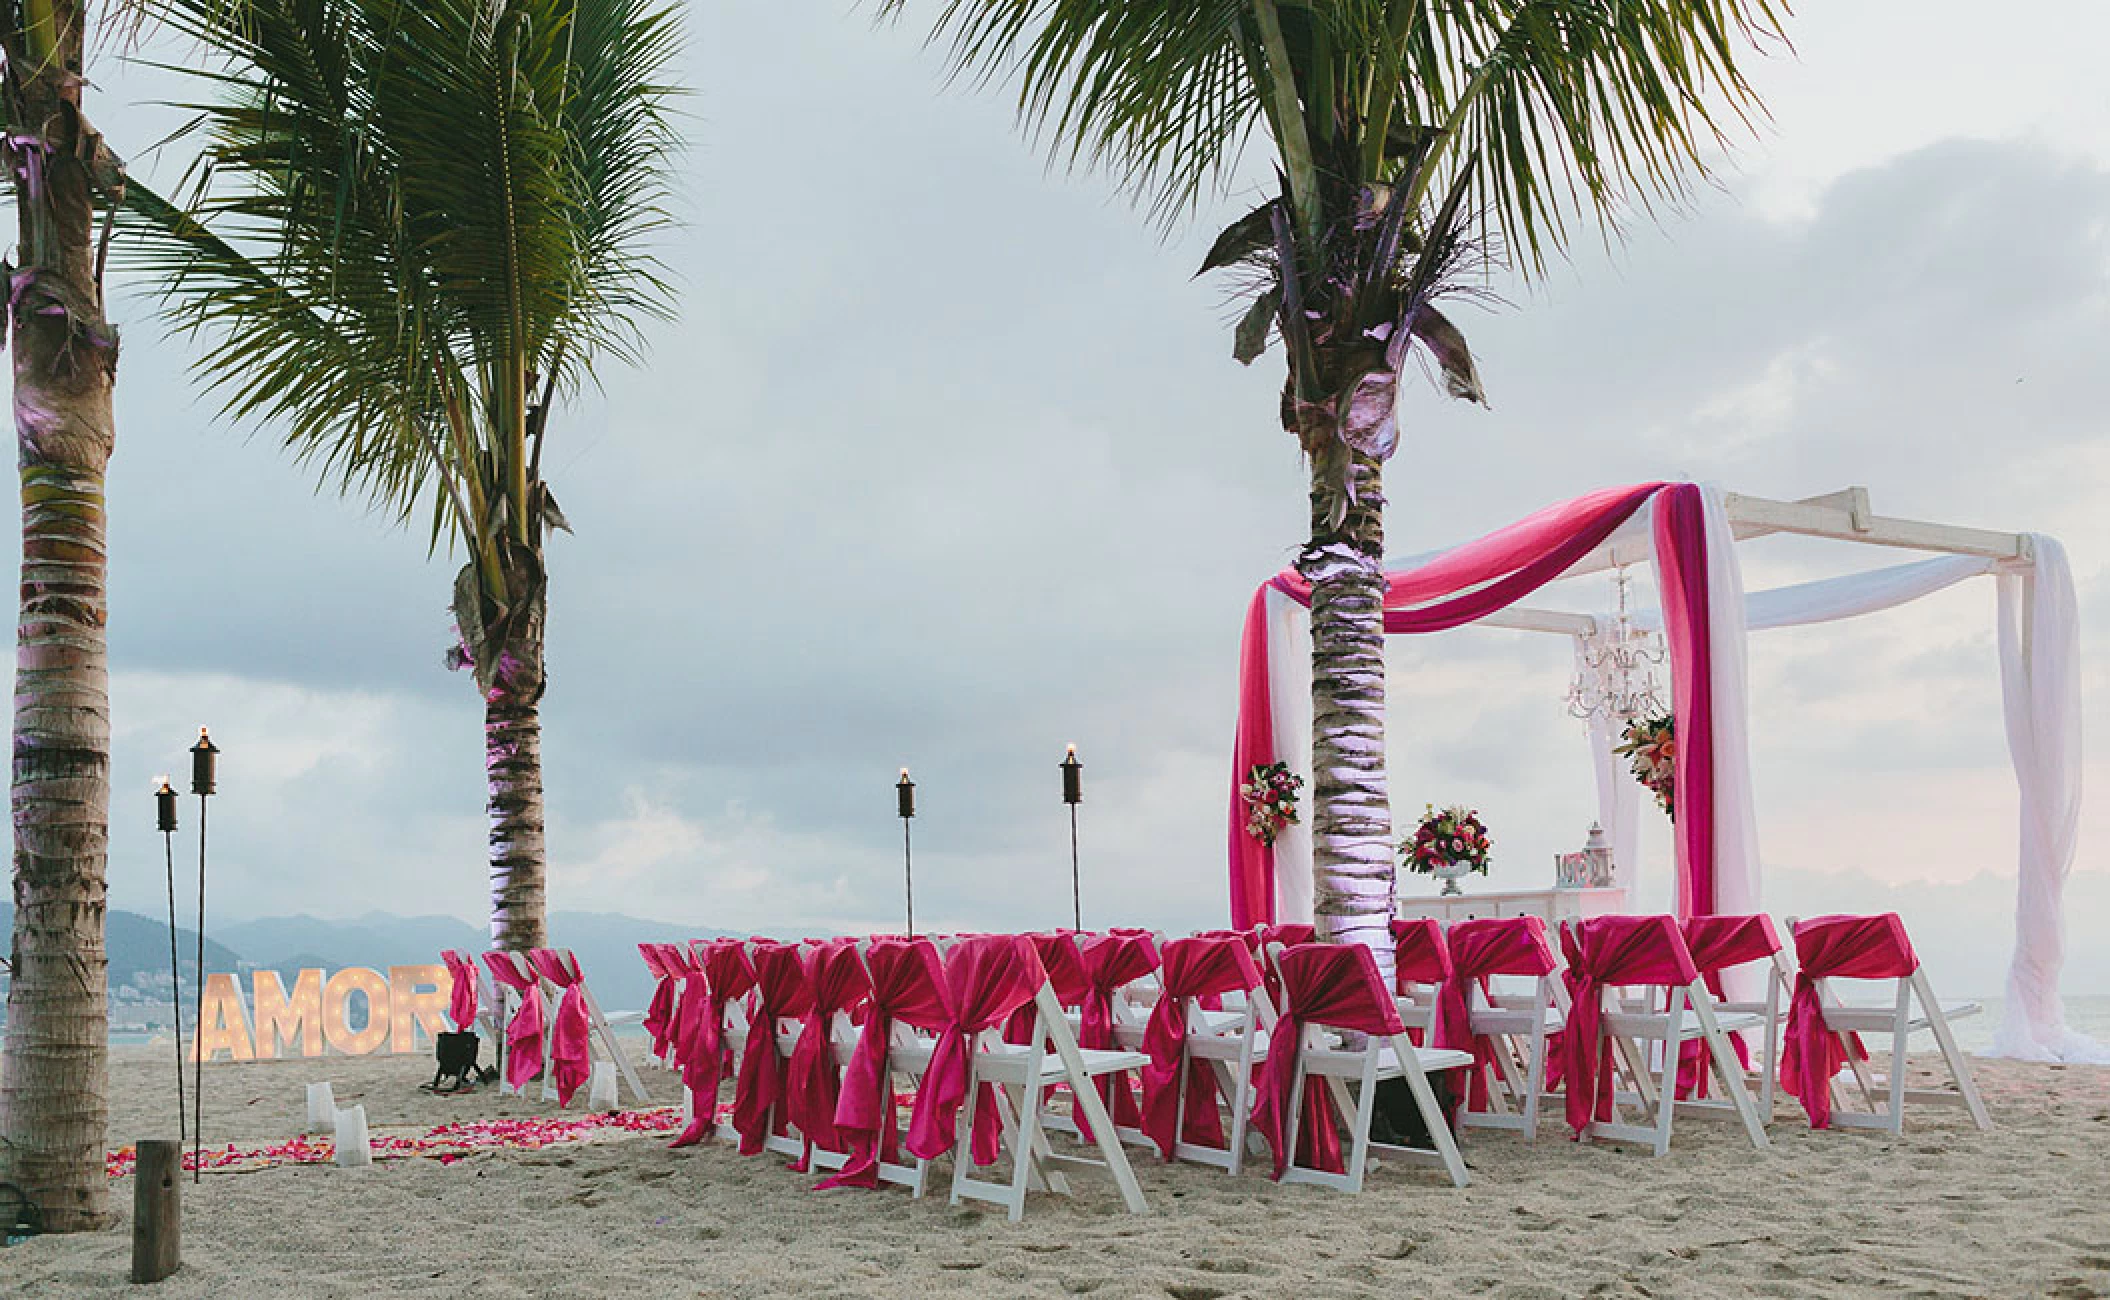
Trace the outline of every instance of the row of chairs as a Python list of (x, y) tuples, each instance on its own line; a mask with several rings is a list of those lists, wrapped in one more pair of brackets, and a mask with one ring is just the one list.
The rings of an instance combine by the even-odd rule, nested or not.
[[(613, 1024), (588, 986), (580, 962), (570, 949), (537, 948), (524, 951), (494, 949), (481, 954), (482, 966), (454, 949), (440, 953), (451, 977), (450, 1014), (460, 1032), (480, 1030), (496, 1045), (501, 1092), (522, 1095), (539, 1075), (542, 1098), (568, 1107), (579, 1088), (589, 1083), (598, 1069), (629, 1088), (636, 1102), (649, 1105), (651, 1098), (640, 1074), (614, 1033)], [(611, 1086), (608, 1100), (619, 1099)]]
[[(1668, 1148), (1672, 1115), (1681, 1112), (1736, 1118), (1758, 1147), (1773, 1116), (1776, 1082), (1800, 1097), (1813, 1125), (1867, 1127), (1900, 1133), (1907, 1102), (1961, 1104), (1981, 1129), (1991, 1125), (1949, 1022), (1980, 1010), (1976, 1004), (1939, 1002), (1896, 914), (1790, 921), (1795, 961), (1766, 916), (1646, 917), (1616, 916), (1562, 925), (1558, 955), (1537, 916), (1461, 921), (1446, 930), (1427, 919), (1396, 921), (1393, 928), (1401, 1013), (1429, 1042), (1470, 1047), (1474, 1057), (1461, 1124), (1513, 1129), (1534, 1137), (1541, 1103), (1561, 1079), (1568, 1119), (1579, 1135), (1644, 1141), (1660, 1155)], [(1905, 1088), (1907, 1040), (1920, 1029), (1932, 1031), (1955, 1090)], [(1889, 981), (1892, 987), (1881, 1004), (1850, 1004), (1837, 986), (1841, 980)], [(1890, 1035), (1889, 1076), (1877, 1087), (1862, 1036)], [(1850, 1110), (1839, 1076), (1848, 1067), (1864, 1107)], [(1740, 1000), (1724, 990), (1740, 967), (1754, 972)], [(1754, 1079), (1742, 1036), (1758, 1036), (1761, 1056)], [(1529, 979), (1528, 992), (1502, 991), (1504, 979)], [(1631, 1125), (1617, 1116), (1623, 1108), (1638, 1107), (1643, 1123)]]
[[(1461, 1187), (1468, 1174), (1430, 1082), (1431, 1074), (1468, 1064), (1467, 1053), (1414, 1046), (1367, 949), (1354, 946), (1266, 943), (1261, 935), (1219, 932), (1175, 939), (1127, 930), (1105, 933), (813, 942), (721, 941), (640, 947), (660, 986), (647, 1019), (657, 1054), (682, 1068), (697, 1114), (685, 1141), (711, 1130), (728, 1047), (740, 1056), (727, 1135), (740, 1138), (742, 1151), (779, 1150), (806, 1168), (848, 1167), (921, 1194), (931, 1158), (954, 1154), (954, 1196), (997, 1200), (1017, 1216), (1032, 1188), (1058, 1189), (1068, 1160), (1046, 1145), (1047, 1130), (1066, 1131), (1100, 1151), (1087, 1165), (1111, 1170), (1133, 1210), (1143, 1207), (1123, 1143), (1240, 1172), (1249, 1127), (1268, 1137), (1279, 1179), (1359, 1190), (1373, 1150), (1438, 1165)], [(936, 1046), (968, 1041), (968, 1071), (979, 1096), (985, 1083), (1002, 1085), (996, 1104), (1013, 1169), (1010, 1183), (987, 1188), (970, 1173), (999, 1149), (985, 1144), (963, 1156), (922, 1121), (932, 1095), (926, 1079)], [(1403, 1080), (1430, 1138), (1426, 1147), (1372, 1143), (1369, 1135), (1380, 1082)], [(1035, 973), (999, 1007), (977, 992), (989, 944), (1014, 947)], [(902, 1164), (873, 1159), (873, 1149), (897, 1135), (872, 1090), (891, 1102), (893, 1077), (919, 1090)], [(866, 1069), (833, 1088), (815, 1079), (823, 1040), (843, 1070), (864, 1056)], [(1068, 1115), (1046, 1105), (1052, 1086), (1067, 1087), (1073, 1102)], [(884, 1084), (873, 1043), (886, 1034)], [(1345, 1120), (1351, 1143), (1339, 1144), (1339, 1120)], [(764, 1130), (764, 1111), (781, 1123)]]
[[(933, 1160), (953, 1156), (953, 1197), (992, 1200), (1019, 1218), (1030, 1190), (1067, 1191), (1067, 1174), (1091, 1169), (1111, 1175), (1131, 1211), (1145, 1208), (1124, 1143), (1239, 1173), (1251, 1130), (1268, 1139), (1277, 1178), (1359, 1191), (1374, 1154), (1439, 1165), (1459, 1187), (1469, 1180), (1450, 1125), (1535, 1132), (1541, 1104), (1559, 1098), (1579, 1137), (1637, 1141), (1665, 1153), (1676, 1113), (1736, 1118), (1762, 1147), (1778, 1076), (1802, 1097), (1813, 1121), (1898, 1129), (1906, 1101), (1955, 1101), (1990, 1126), (1947, 1021), (1976, 1007), (1937, 1003), (1896, 916), (1790, 922), (1799, 960), (1792, 965), (1768, 918), (1605, 917), (1561, 928), (1558, 951), (1538, 919), (1394, 923), (1396, 983), (1386, 988), (1365, 947), (1319, 944), (1307, 925), (1167, 938), (1140, 931), (818, 941), (723, 940), (639, 946), (658, 987), (644, 1021), (656, 1059), (681, 1071), (690, 1121), (677, 1145), (723, 1135), (749, 1154), (775, 1150), (834, 1185), (898, 1184), (924, 1195)], [(558, 1074), (556, 1024), (538, 1005), (545, 983), (577, 1006), (588, 1036), (646, 1094), (568, 952), (483, 955), (505, 999), (493, 1024), (517, 1087), (548, 1056), (544, 1095)], [(1372, 1141), (1373, 1115), (1385, 1080), (1401, 1081), (1427, 1135), (1423, 1146)], [(1957, 1091), (1921, 1092), (1903, 1088), (1905, 1037), (1933, 1029)], [(1896, 996), (1883, 1008), (1847, 1005), (1833, 980), (1894, 978)], [(1889, 1079), (1871, 1078), (1860, 1034), (1892, 1033)], [(1739, 1002), (1724, 993), (1724, 972), (1755, 964), (1764, 994)], [(1850, 1067), (1867, 1109), (1831, 1113), (1843, 1067)], [(1056, 1151), (1048, 1132), (1070, 1132), (1097, 1157)], [(1009, 1177), (992, 1183), (974, 1172), (1008, 1154)], [(915, 1092), (905, 1131), (896, 1112), (897, 1083)], [(1737, 1033), (1761, 1037), (1756, 1079)], [(1431, 1081), (1449, 1071), (1456, 1086), (1450, 1108)], [(1073, 1099), (1067, 1113), (1047, 1103), (1061, 1090)]]

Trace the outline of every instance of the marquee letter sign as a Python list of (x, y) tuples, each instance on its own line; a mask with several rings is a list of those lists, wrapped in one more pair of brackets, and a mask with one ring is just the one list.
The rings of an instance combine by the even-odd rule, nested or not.
[[(277, 972), (263, 969), (253, 974), (251, 996), (245, 1001), (238, 976), (223, 973), (206, 976), (201, 1023), (191, 1054), (211, 1061), (224, 1052), (231, 1061), (322, 1056), (331, 1051), (345, 1055), (408, 1054), (429, 1048), (436, 1034), (447, 1029), (448, 976), (444, 965), (391, 966), (386, 976), (370, 968), (346, 967), (325, 979), (322, 969), (300, 970), (289, 994)], [(364, 1013), (355, 1018), (354, 1005)]]

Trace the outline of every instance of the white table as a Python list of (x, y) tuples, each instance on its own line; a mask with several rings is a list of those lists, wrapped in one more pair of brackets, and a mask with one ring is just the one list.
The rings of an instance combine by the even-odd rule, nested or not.
[(1625, 911), (1626, 890), (1622, 886), (1591, 888), (1552, 888), (1533, 890), (1467, 892), (1450, 896), (1426, 895), (1396, 897), (1396, 913), (1403, 918), (1429, 917), (1445, 924), (1461, 920), (1526, 915), (1537, 915), (1546, 921), (1550, 932), (1563, 920), (1576, 920)]

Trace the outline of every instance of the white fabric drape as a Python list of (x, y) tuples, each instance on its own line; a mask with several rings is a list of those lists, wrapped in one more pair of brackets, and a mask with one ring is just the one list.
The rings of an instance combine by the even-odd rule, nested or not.
[(1748, 646), (1745, 597), (1735, 539), (1720, 488), (1710, 484), (1702, 486), (1707, 547), (1713, 728), (1715, 848), (1715, 911), (1728, 915), (1749, 914), (1761, 910), (1760, 858), (1749, 749)]
[[(1309, 610), (1284, 593), (1270, 586), (1265, 596), (1272, 729), (1279, 758), (1307, 782), (1300, 801), (1300, 816), (1308, 816), (1313, 807), (1311, 638)], [(1284, 826), (1274, 842), (1274, 884), (1278, 922), (1313, 922), (1314, 852), (1309, 823), (1301, 821)]]
[(2078, 609), (2070, 568), (2061, 544), (2047, 536), (2030, 535), (2035, 561), (2029, 573), (2003, 572), (1998, 581), (1998, 627), (2006, 733), (2020, 793), (2019, 858), (2015, 948), (2010, 967), (2005, 1013), (1996, 1033), (1994, 1054), (2034, 1060), (2110, 1063), (2110, 1049), (2066, 1027), (2057, 983), (2064, 955), (2063, 887), (2075, 853), (2081, 792)]
[[(1894, 608), (1974, 577), (1996, 571), (1998, 561), (1978, 557), (1954, 555), (1747, 594), (1745, 604), (1747, 629), (1756, 630), (1809, 625), (1855, 617)], [(1648, 610), (1634, 615), (1636, 627), (1659, 631), (1662, 621), (1660, 611)]]

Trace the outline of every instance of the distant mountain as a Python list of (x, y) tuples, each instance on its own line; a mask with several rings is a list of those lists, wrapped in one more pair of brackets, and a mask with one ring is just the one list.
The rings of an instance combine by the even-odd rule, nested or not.
[[(166, 998), (169, 987), (169, 932), (166, 922), (127, 911), (110, 910), (106, 919), (106, 945), (110, 964), (108, 980), (112, 991), (129, 988)], [(208, 936), (205, 961), (208, 971), (233, 971), (241, 968), (242, 958), (234, 947)], [(195, 976), (196, 931), (179, 927), (177, 931), (178, 959), (186, 984)], [(0, 934), (12, 934), (13, 909), (10, 903), (0, 901)]]

